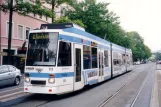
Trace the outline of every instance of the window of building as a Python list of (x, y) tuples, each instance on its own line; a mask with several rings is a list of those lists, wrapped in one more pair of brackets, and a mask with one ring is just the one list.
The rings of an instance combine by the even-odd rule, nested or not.
[(23, 39), (23, 26), (22, 25), (18, 25), (18, 37), (19, 39)]
[(48, 16), (46, 16), (46, 21), (48, 21)]
[(108, 56), (108, 51), (105, 50), (104, 53), (104, 63), (105, 67), (108, 67), (109, 66), (109, 62), (108, 59), (109, 61)]
[(39, 18), (42, 19), (42, 15), (39, 15)]
[(66, 13), (65, 7), (61, 7), (61, 16), (65, 16), (65, 11)]
[[(2, 65), (7, 65), (8, 63), (8, 56), (2, 56)], [(11, 49), (10, 52), (11, 55), (15, 55), (16, 51)], [(15, 57), (11, 57), (11, 62), (10, 62), (12, 66), (14, 62), (14, 60), (13, 58)], [(7, 53), (8, 51), (8, 49), (3, 49), (3, 52)]]
[[(9, 30), (9, 22), (7, 22), (7, 25), (6, 32), (7, 30), (6, 35), (8, 38)], [(13, 28), (14, 28), (14, 24), (12, 23), (12, 38), (13, 36), (14, 32), (13, 34), (14, 29)]]
[(91, 48), (92, 52), (92, 68), (97, 68), (97, 48)]
[(71, 66), (71, 43), (64, 42), (60, 41), (59, 46), (59, 52), (58, 56), (59, 54), (58, 61), (58, 66)]
[(91, 50), (90, 46), (85, 46), (84, 44), (83, 49), (83, 62), (84, 66), (83, 64), (84, 68), (85, 69), (90, 69), (91, 67)]
[(30, 28), (26, 27), (26, 39), (28, 39)]

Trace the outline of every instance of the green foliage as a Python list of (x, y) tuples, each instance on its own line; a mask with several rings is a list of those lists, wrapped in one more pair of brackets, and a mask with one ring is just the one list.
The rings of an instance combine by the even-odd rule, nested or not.
[(155, 55), (155, 59), (157, 60), (161, 60), (161, 53), (160, 52), (156, 52), (152, 54)]
[(57, 23), (70, 23), (73, 22), (69, 19), (68, 18), (68, 17), (60, 17), (59, 19), (54, 22)]
[(133, 57), (134, 61), (145, 59), (149, 58), (151, 56), (151, 52), (149, 48), (148, 47), (144, 45), (144, 41), (142, 37), (136, 32), (128, 32), (124, 31), (120, 25), (119, 18), (115, 13), (109, 11), (107, 8), (109, 4), (107, 3), (96, 3), (95, 0), (85, 0), (84, 2), (78, 3), (75, 2), (75, 4), (73, 6), (74, 9), (69, 10), (66, 14), (67, 17), (72, 20), (81, 20), (86, 27), (85, 28), (86, 31), (93, 34), (98, 36), (102, 38), (122, 46), (132, 49), (133, 53)]
[(145, 45), (144, 42), (143, 38), (136, 32), (129, 32), (127, 33), (129, 40), (130, 38), (130, 48), (132, 49), (133, 55), (133, 60), (135, 61), (144, 59), (148, 59), (151, 55), (151, 51), (148, 47), (148, 46)]
[[(54, 4), (54, 7), (57, 7), (62, 4), (65, 3), (69, 4), (69, 5), (73, 3), (73, 0), (53, 0)], [(52, 0), (45, 0), (46, 2), (47, 3), (52, 4)]]
[(60, 17), (59, 19), (54, 22), (57, 23), (74, 23), (80, 26), (85, 28), (85, 26), (82, 22), (81, 20), (72, 20), (74, 21), (71, 20), (67, 17)]
[[(34, 4), (29, 2), (23, 2), (23, 0), (16, 0), (15, 3), (15, 5), (13, 7), (13, 11), (14, 11), (22, 15), (26, 15), (30, 13), (36, 14), (42, 16), (42, 15), (50, 17), (52, 17), (53, 14), (52, 13), (50, 10), (43, 8), (41, 2), (38, 0), (36, 0), (36, 2)], [(9, 9), (10, 4), (9, 0), (4, 0), (2, 4), (0, 6), (0, 10), (1, 10), (6, 13), (10, 10)]]
[(86, 26), (81, 22), (83, 21), (76, 19), (78, 20), (73, 20), (72, 22), (84, 28), (86, 28)]

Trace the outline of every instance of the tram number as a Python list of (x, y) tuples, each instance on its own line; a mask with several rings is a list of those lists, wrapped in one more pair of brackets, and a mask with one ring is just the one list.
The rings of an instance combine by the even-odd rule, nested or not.
[(49, 68), (49, 71), (53, 71), (53, 68)]

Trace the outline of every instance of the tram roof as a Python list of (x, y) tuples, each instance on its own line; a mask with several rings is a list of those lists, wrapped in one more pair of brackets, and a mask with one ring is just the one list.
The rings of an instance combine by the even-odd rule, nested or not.
[[(40, 28), (41, 29), (59, 29), (60, 31), (60, 29), (64, 31), (65, 32), (73, 33), (84, 36), (88, 38), (93, 39), (106, 44), (110, 45), (110, 42), (99, 37), (89, 33), (85, 31), (85, 29), (75, 24), (71, 23), (63, 23), (59, 24), (42, 24)], [(112, 43), (113, 47), (118, 49), (125, 50), (125, 48), (125, 47), (120, 46), (116, 44)], [(132, 51), (131, 50), (126, 48), (128, 51)]]
[(110, 44), (110, 42), (101, 38), (100, 38), (85, 31), (85, 29), (79, 26), (72, 23), (67, 23), (63, 24), (42, 24), (40, 28), (43, 29), (43, 28), (52, 29), (61, 29), (65, 32), (73, 33), (84, 36), (88, 38), (96, 40), (103, 43), (111, 45)]

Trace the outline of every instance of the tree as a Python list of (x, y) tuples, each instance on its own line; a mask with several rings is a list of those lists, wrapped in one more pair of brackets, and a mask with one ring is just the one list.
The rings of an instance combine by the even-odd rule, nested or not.
[[(65, 3), (67, 3), (69, 5), (73, 5), (73, 0), (45, 0), (45, 2), (52, 5), (52, 11), (50, 12), (54, 13), (55, 6), (56, 7), (57, 7), (62, 4)], [(52, 22), (54, 22), (54, 16), (52, 16)]]
[(86, 31), (87, 31), (93, 34), (96, 34), (100, 28), (101, 27), (96, 26), (99, 25), (103, 25), (103, 22), (101, 21), (104, 21), (102, 16), (107, 13), (105, 9), (107, 5), (105, 4), (98, 4), (97, 6), (95, 2), (91, 2), (90, 0), (85, 0), (85, 2), (77, 3), (73, 5), (74, 10), (72, 9), (68, 11), (67, 11), (66, 15), (70, 18), (69, 19), (73, 20), (77, 20), (78, 19), (82, 21), (86, 26)]
[(107, 5), (108, 7), (109, 3), (96, 3), (96, 1), (94, 0), (86, 0), (83, 2), (79, 3), (75, 3), (73, 6), (74, 9), (67, 11), (66, 16), (67, 16), (72, 20), (80, 20), (86, 25), (86, 29), (84, 29), (88, 32), (98, 36), (104, 39), (106, 39), (117, 44), (125, 47), (129, 47), (129, 40), (126, 36), (126, 32), (120, 27), (119, 23), (120, 23), (116, 14), (112, 12), (111, 12), (107, 9)]
[(59, 19), (54, 22), (57, 23), (74, 23), (84, 28), (86, 27), (82, 22), (81, 20), (71, 20), (67, 17), (60, 17)]
[(145, 45), (144, 42), (143, 38), (139, 35), (140, 34), (134, 31), (132, 32), (127, 32), (128, 37), (130, 41), (130, 49), (132, 49), (133, 55), (134, 62), (135, 61), (140, 60), (144, 59), (142, 60), (148, 59), (151, 55), (151, 51), (148, 46)]
[[(53, 14), (52, 13), (50, 10), (43, 8), (41, 2), (38, 0), (35, 1), (35, 3), (25, 2), (22, 1), (24, 0), (15, 0), (15, 4), (12, 9), (12, 11), (16, 12), (22, 15), (26, 15), (30, 13), (36, 14), (42, 16), (42, 15), (50, 17), (52, 17)], [(4, 0), (0, 5), (0, 10), (1, 10), (6, 13), (10, 10), (10, 0)]]
[(144, 50), (145, 50), (145, 54), (144, 59), (146, 59), (150, 58), (152, 54), (151, 51), (148, 46), (145, 45)]

